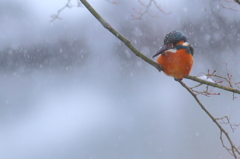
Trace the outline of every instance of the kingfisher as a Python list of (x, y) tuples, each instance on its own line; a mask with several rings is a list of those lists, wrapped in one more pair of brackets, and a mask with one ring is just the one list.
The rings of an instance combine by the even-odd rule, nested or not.
[(194, 61), (193, 57), (194, 51), (193, 47), (187, 42), (187, 39), (185, 35), (180, 31), (178, 31), (174, 30), (166, 35), (164, 39), (164, 44), (153, 56), (153, 58), (157, 56), (158, 56), (157, 60), (156, 61), (162, 68), (163, 72), (167, 75), (173, 77), (176, 81), (181, 80), (185, 76), (189, 75), (190, 72)]

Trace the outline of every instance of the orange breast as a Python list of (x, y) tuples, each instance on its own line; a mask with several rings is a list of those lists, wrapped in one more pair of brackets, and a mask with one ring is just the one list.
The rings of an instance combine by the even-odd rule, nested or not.
[(192, 55), (188, 53), (187, 54), (185, 49), (181, 49), (174, 53), (170, 52), (166, 52), (162, 55), (159, 56), (156, 62), (163, 67), (163, 71), (166, 75), (174, 77), (176, 79), (181, 79), (185, 76), (189, 75), (190, 72), (194, 61)]

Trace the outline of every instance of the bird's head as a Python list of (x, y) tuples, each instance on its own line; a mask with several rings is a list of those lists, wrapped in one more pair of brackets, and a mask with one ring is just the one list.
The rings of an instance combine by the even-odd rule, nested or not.
[(158, 50), (156, 54), (153, 55), (153, 58), (159, 55), (160, 54), (164, 53), (167, 50), (174, 49), (176, 45), (182, 45), (189, 46), (188, 42), (187, 44), (187, 39), (185, 35), (180, 31), (177, 31), (175, 30), (171, 32), (166, 35), (164, 39), (164, 45)]

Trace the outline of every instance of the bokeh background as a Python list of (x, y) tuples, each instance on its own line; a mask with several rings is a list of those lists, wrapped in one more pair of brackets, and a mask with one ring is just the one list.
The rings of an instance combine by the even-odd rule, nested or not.
[[(170, 159), (176, 158), (195, 159), (220, 159), (231, 158), (228, 152), (223, 148), (219, 139), (220, 131), (207, 115), (203, 111), (187, 91), (171, 78), (164, 75), (137, 57), (121, 42), (104, 28), (100, 24), (83, 6), (76, 7), (77, 1), (72, 0), (73, 7), (64, 9), (59, 16), (63, 19), (51, 22), (50, 16), (54, 14), (67, 3), (67, 0), (44, 0), (40, 1), (22, 0), (1, 0), (0, 5), (0, 109), (0, 159), (131, 159), (155, 159), (159, 158)], [(176, 29), (184, 32), (195, 49), (195, 63), (190, 75), (197, 75), (202, 72), (212, 71), (216, 70), (219, 75), (227, 76), (226, 63), (229, 73), (233, 75), (232, 80), (236, 82), (240, 82), (240, 19), (240, 11), (235, 11), (222, 7), (218, 0), (194, 0), (170, 1), (156, 0), (165, 12), (170, 14), (165, 14), (157, 10), (155, 6), (151, 6), (148, 14), (144, 15), (141, 20), (132, 20), (139, 15), (133, 10), (144, 11), (144, 7), (136, 0), (118, 0), (119, 4), (113, 4), (105, 0), (88, 0), (91, 5), (117, 30), (132, 42), (134, 46), (147, 56), (151, 57), (163, 43), (164, 36), (169, 32)], [(212, 88), (212, 92), (221, 92), (221, 96), (199, 97), (208, 110), (216, 117), (220, 117), (231, 114), (231, 122), (240, 124), (240, 96), (236, 95), (237, 99), (232, 100), (234, 94)], [(228, 126), (224, 126), (229, 133), (236, 145), (240, 145), (240, 127), (233, 134)], [(234, 4), (222, 2), (225, 6), (240, 10), (240, 6), (234, 7)], [(186, 85), (193, 86), (197, 83), (184, 79)], [(146, 5), (149, 0), (142, 0)], [(157, 18), (150, 16), (157, 14)]]

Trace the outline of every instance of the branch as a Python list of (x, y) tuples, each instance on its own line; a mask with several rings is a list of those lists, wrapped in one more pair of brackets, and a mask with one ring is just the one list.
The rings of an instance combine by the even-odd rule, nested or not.
[[(227, 132), (223, 128), (217, 121), (218, 120), (223, 119), (221, 118), (214, 118), (210, 112), (209, 114), (209, 112), (199, 100), (196, 95), (196, 94), (193, 93), (190, 88), (187, 87), (189, 86), (184, 85), (186, 84), (181, 81), (177, 81), (193, 96), (193, 98), (196, 100), (199, 105), (208, 116), (210, 117), (220, 130), (220, 139), (223, 147), (233, 156), (234, 156), (235, 159), (237, 159), (236, 151), (240, 156), (240, 151), (238, 149), (233, 143)], [(224, 143), (222, 138), (222, 134), (224, 134), (228, 140), (230, 144), (231, 148), (230, 149), (226, 147)], [(228, 122), (229, 124), (229, 119)]]
[[(118, 32), (113, 28), (110, 25), (110, 24), (105, 21), (91, 6), (86, 0), (80, 0), (84, 6), (88, 9), (97, 20), (108, 30), (125, 44), (134, 54), (142, 59), (146, 62), (154, 67), (159, 71), (163, 70), (162, 69), (161, 66), (144, 55), (133, 46), (128, 39), (127, 39)], [(236, 89), (235, 89), (214, 83), (203, 80), (200, 79), (194, 76), (190, 76), (191, 75), (184, 77), (184, 78), (192, 80), (200, 83), (214, 87), (228, 91), (235, 93), (240, 94), (240, 90)]]
[(103, 26), (124, 43), (134, 54), (142, 59), (146, 62), (153, 66), (154, 67), (159, 71), (163, 70), (162, 69), (161, 66), (144, 55), (133, 46), (128, 39), (127, 39), (119, 33), (113, 28), (110, 25), (110, 24), (105, 21), (91, 6), (86, 0), (80, 0), (83, 4), (92, 14)]
[(228, 116), (224, 116), (220, 118), (215, 118), (216, 120), (220, 120), (221, 121), (220, 124), (224, 124), (229, 125), (232, 131), (233, 133), (235, 129), (240, 126), (240, 124), (235, 124), (237, 123), (232, 124), (230, 121), (230, 117)]
[[(59, 16), (61, 12), (67, 8), (71, 8), (74, 6), (70, 4), (71, 0), (68, 0), (66, 4), (60, 9), (58, 10), (57, 14), (51, 15), (52, 20), (49, 22), (52, 22), (56, 20), (57, 19), (61, 19)], [(78, 3), (77, 2), (77, 7), (80, 7), (81, 5), (79, 1), (77, 1)]]
[[(235, 159), (237, 159), (236, 151), (240, 156), (240, 151), (238, 149), (233, 143), (231, 139), (225, 129), (223, 129), (223, 127), (216, 121), (221, 119), (223, 118), (214, 118), (210, 112), (209, 114), (209, 112), (199, 100), (196, 95), (196, 94), (193, 93), (190, 88), (181, 81), (178, 81), (193, 97), (197, 102), (199, 105), (203, 110), (212, 120), (217, 126), (220, 130), (220, 139), (222, 143), (222, 146), (233, 156), (234, 156)], [(230, 149), (226, 147), (224, 143), (222, 138), (222, 134), (224, 134), (228, 140), (230, 144), (231, 148)], [(229, 123), (229, 119), (227, 118), (228, 119), (228, 123)]]
[[(237, 9), (234, 8), (237, 7), (240, 3), (239, 1), (235, 0), (236, 1), (230, 0), (219, 0), (220, 5), (224, 8), (229, 9), (235, 11), (240, 11)], [(235, 6), (229, 7), (223, 4), (222, 1), (224, 1), (228, 3), (232, 3), (233, 4), (234, 2)], [(237, 3), (239, 4), (236, 4)]]
[(199, 79), (199, 78), (195, 76), (192, 76), (188, 75), (190, 76), (185, 76), (184, 78), (192, 80), (200, 83), (203, 84), (207, 85), (221, 89), (231, 92), (235, 93), (240, 94), (240, 90), (239, 89), (235, 89), (230, 87), (225, 86), (215, 83), (210, 82), (205, 80)]
[[(97, 20), (108, 30), (125, 44), (135, 55), (143, 59), (143, 60), (151, 65), (160, 71), (162, 70), (161, 66), (156, 63), (144, 55), (135, 48), (130, 42), (130, 41), (123, 36), (119, 33), (106, 22), (91, 6), (86, 0), (80, 0), (84, 6), (88, 9)], [(193, 93), (189, 87), (187, 87), (181, 80), (179, 81), (178, 81), (183, 87), (187, 89), (187, 90), (194, 98), (199, 105), (203, 110), (212, 120), (217, 126), (220, 130), (220, 139), (222, 143), (222, 146), (227, 149), (228, 152), (236, 159), (237, 159), (237, 154), (240, 155), (240, 151), (239, 150), (233, 143), (231, 139), (228, 134), (218, 122), (219, 118), (214, 118), (211, 114), (203, 105), (199, 100), (196, 95), (196, 94)], [(235, 89), (228, 87), (223, 86), (216, 83), (209, 82), (198, 78), (193, 76), (187, 76), (184, 78), (189, 79), (190, 79), (197, 82), (222, 89), (232, 92), (240, 94), (240, 90)], [(222, 134), (224, 134), (229, 142), (231, 147), (232, 148), (227, 148), (224, 144), (222, 137)]]
[[(184, 83), (180, 80), (181, 81), (177, 81), (194, 97), (194, 98), (199, 105), (209, 117), (210, 117), (220, 130), (220, 139), (223, 147), (233, 156), (234, 156), (235, 159), (237, 159), (237, 157), (236, 153), (238, 153), (240, 156), (240, 151), (238, 149), (233, 143), (227, 132), (225, 130), (217, 121), (217, 120), (221, 120), (221, 119), (225, 118), (225, 117), (221, 118), (214, 118), (211, 114), (204, 106), (197, 97), (196, 94), (193, 93), (189, 87), (184, 84), (186, 83)], [(222, 138), (222, 134), (224, 134), (229, 142), (231, 147), (232, 148), (228, 148), (226, 147)], [(226, 117), (228, 120), (228, 123), (230, 123), (229, 120), (230, 119)]]
[(134, 8), (133, 10), (138, 14), (140, 15), (138, 16), (132, 15), (133, 19), (141, 19), (143, 16), (144, 15), (148, 13), (151, 17), (157, 17), (157, 14), (153, 15), (155, 14), (151, 14), (150, 15), (149, 10), (152, 5), (152, 2), (156, 8), (160, 11), (165, 14), (171, 14), (171, 12), (168, 12), (168, 13), (163, 10), (157, 3), (156, 0), (149, 0), (148, 4), (145, 4), (140, 0), (137, 1), (144, 7), (144, 11), (140, 10), (140, 11)]

